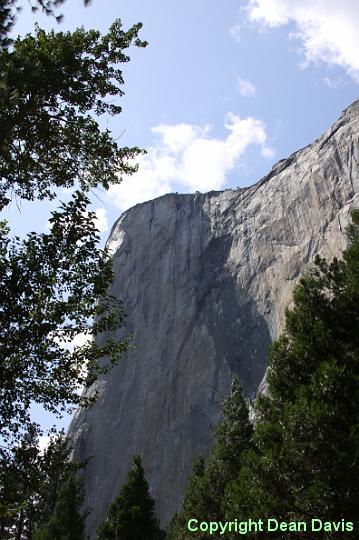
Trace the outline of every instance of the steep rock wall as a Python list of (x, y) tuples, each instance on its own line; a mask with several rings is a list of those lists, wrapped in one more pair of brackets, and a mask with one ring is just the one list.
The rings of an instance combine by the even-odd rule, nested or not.
[(75, 458), (84, 459), (93, 456), (85, 472), (89, 506), (93, 509), (88, 522), (89, 531), (92, 535), (125, 478), (134, 453), (142, 453), (146, 472), (162, 524), (166, 524), (178, 507), (193, 460), (199, 454), (207, 454), (211, 444), (211, 431), (219, 418), (222, 401), (229, 390), (232, 373), (237, 372), (249, 396), (253, 396), (266, 371), (268, 346), (282, 328), (284, 311), (290, 300), (293, 287), (304, 268), (319, 253), (330, 258), (341, 252), (345, 245), (344, 229), (349, 219), (350, 208), (358, 205), (359, 179), (359, 102), (355, 102), (319, 140), (275, 165), (269, 175), (251, 188), (182, 195), (171, 194), (137, 206), (124, 213), (113, 227), (108, 244), (113, 253), (115, 274), (113, 292), (124, 300), (129, 329), (134, 332), (134, 348), (112, 372), (95, 384), (100, 396), (94, 407), (75, 414), (69, 433), (75, 444)]

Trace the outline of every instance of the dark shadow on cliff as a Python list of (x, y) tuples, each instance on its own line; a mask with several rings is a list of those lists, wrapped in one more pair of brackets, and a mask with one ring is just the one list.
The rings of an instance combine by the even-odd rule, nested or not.
[(271, 342), (271, 338), (267, 323), (264, 318), (259, 312), (255, 303), (239, 285), (235, 277), (230, 272), (226, 265), (233, 238), (229, 234), (221, 236), (213, 237), (203, 255), (202, 273), (198, 278), (198, 314), (200, 321), (207, 325), (214, 340), (218, 364), (228, 363), (232, 372), (238, 374), (248, 396), (253, 397), (265, 373), (268, 363), (268, 352)]

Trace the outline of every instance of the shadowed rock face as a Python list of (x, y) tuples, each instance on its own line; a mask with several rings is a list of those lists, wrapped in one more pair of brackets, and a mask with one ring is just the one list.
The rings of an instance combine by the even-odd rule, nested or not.
[(265, 373), (268, 346), (281, 330), (285, 307), (289, 304), (293, 287), (304, 268), (319, 253), (330, 258), (340, 253), (345, 246), (344, 229), (349, 220), (350, 208), (358, 206), (359, 178), (359, 102), (355, 102), (319, 140), (275, 165), (269, 175), (250, 188), (190, 195), (171, 194), (137, 206), (124, 213), (114, 226), (107, 244), (113, 253), (115, 276), (112, 292), (123, 299), (129, 328), (134, 334), (135, 347), (110, 374), (98, 381), (99, 399), (92, 409), (75, 413), (69, 433), (75, 444), (74, 456), (82, 460), (94, 455), (86, 470), (86, 484), (89, 505), (93, 510), (87, 523), (91, 537), (125, 478), (134, 453), (143, 454), (146, 473), (162, 524), (166, 524), (178, 507), (193, 460), (199, 454), (207, 454), (211, 444), (211, 430), (219, 419), (222, 401), (229, 390), (232, 373), (237, 372), (249, 396), (254, 395)]

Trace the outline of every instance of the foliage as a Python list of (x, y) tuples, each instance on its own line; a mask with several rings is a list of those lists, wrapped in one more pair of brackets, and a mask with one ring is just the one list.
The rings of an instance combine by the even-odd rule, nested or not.
[[(67, 410), (74, 404), (86, 405), (94, 398), (89, 394), (81, 395), (79, 391), (81, 386), (89, 387), (100, 373), (108, 371), (128, 347), (127, 340), (117, 341), (110, 337), (112, 332), (123, 323), (121, 303), (106, 291), (112, 279), (111, 261), (107, 253), (98, 248), (98, 233), (94, 224), (94, 214), (86, 211), (88, 199), (77, 191), (71, 202), (62, 206), (61, 211), (54, 212), (50, 220), (51, 232), (47, 234), (30, 233), (25, 241), (16, 239), (12, 243), (3, 233), (0, 246), (0, 286), (3, 293), (0, 308), (0, 347), (2, 361), (0, 375), (0, 433), (5, 442), (21, 435), (25, 425), (31, 423), (29, 408), (33, 402), (42, 404), (46, 410), (55, 413)], [(64, 345), (69, 344), (79, 332), (92, 337), (101, 336), (105, 331), (108, 339), (101, 345), (92, 340), (81, 347), (65, 349)]]
[[(227, 490), (227, 517), (264, 518), (274, 516), (285, 521), (294, 518), (309, 522), (313, 517), (327, 521), (339, 521), (343, 519), (359, 524), (358, 502), (359, 496), (359, 439), (358, 435), (359, 407), (359, 212), (355, 211), (349, 233), (350, 243), (341, 260), (334, 259), (331, 265), (317, 256), (314, 268), (306, 273), (294, 291), (294, 307), (286, 312), (286, 331), (272, 346), (268, 379), (269, 395), (260, 397), (256, 407), (258, 421), (253, 439), (254, 449), (247, 457), (246, 462), (238, 477)], [(316, 538), (332, 538), (336, 532), (317, 532)], [(276, 534), (276, 538), (293, 538), (296, 534), (283, 532)], [(349, 538), (351, 533), (341, 532), (341, 538)]]
[[(0, 0), (0, 48), (8, 48), (12, 41), (9, 35), (16, 21), (16, 15), (22, 11), (18, 0)], [(56, 14), (56, 9), (67, 0), (29, 0), (29, 4), (33, 13), (40, 9), (49, 16), (54, 16), (57, 22), (61, 22), (63, 18), (63, 14)], [(89, 4), (92, 0), (82, 0), (85, 6)]]
[(165, 535), (159, 526), (158, 521), (155, 516), (155, 505), (154, 500), (150, 497), (148, 484), (145, 478), (140, 456), (134, 456), (132, 469), (129, 472), (127, 480), (120, 490), (119, 494), (115, 500), (111, 503), (105, 520), (100, 526), (97, 533), (97, 540), (163, 540)]
[[(52, 214), (50, 232), (46, 234), (30, 233), (25, 240), (11, 239), (7, 225), (2, 222), (0, 226), (0, 285), (3, 293), (0, 305), (0, 436), (9, 447), (30, 425), (30, 405), (34, 402), (59, 415), (73, 405), (89, 403), (95, 396), (79, 396), (81, 386), (89, 387), (99, 374), (107, 371), (128, 347), (128, 340), (114, 342), (112, 333), (124, 323), (121, 303), (107, 293), (113, 277), (108, 252), (98, 249), (99, 238), (94, 225), (94, 214), (87, 211), (89, 203), (87, 192), (97, 186), (107, 187), (120, 181), (122, 173), (130, 174), (137, 169), (131, 160), (141, 151), (137, 148), (120, 148), (108, 130), (101, 130), (95, 115), (120, 113), (121, 108), (108, 99), (122, 94), (123, 77), (119, 65), (130, 60), (124, 51), (133, 44), (142, 48), (147, 44), (138, 38), (141, 23), (124, 32), (118, 19), (103, 37), (98, 31), (79, 29), (72, 33), (47, 33), (37, 27), (35, 35), (16, 39), (12, 45), (2, 49), (0, 55), (0, 209), (18, 197), (28, 200), (54, 198), (58, 188), (78, 188), (68, 203)], [(79, 333), (95, 338), (106, 335), (102, 347), (94, 342), (73, 351), (64, 349)], [(1, 37), (7, 37), (17, 2), (8, 1), (1, 4), (0, 19), (9, 20), (8, 26), (0, 27)], [(37, 0), (36, 4), (49, 13), (63, 2), (57, 0)]]
[(147, 44), (137, 37), (142, 24), (135, 25), (126, 32), (122, 31), (121, 20), (116, 20), (104, 37), (96, 30), (79, 29), (74, 32), (47, 33), (37, 27), (35, 36), (30, 35), (16, 39), (11, 49), (1, 51), (0, 59), (0, 209), (7, 205), (14, 196), (29, 200), (55, 197), (57, 187), (70, 188), (77, 185), (86, 191), (97, 186), (108, 187), (121, 181), (121, 175), (133, 173), (137, 168), (131, 161), (141, 151), (137, 148), (120, 148), (108, 130), (101, 130), (97, 121), (91, 113), (115, 115), (121, 113), (121, 107), (105, 99), (124, 94), (121, 88), (123, 81), (122, 71), (117, 67), (122, 63), (128, 62), (129, 58), (124, 52), (132, 44), (142, 47)]
[(22, 439), (20, 444), (14, 451), (7, 462), (3, 461), (0, 470), (0, 538), (24, 538), (31, 540), (35, 529), (49, 520), (51, 514), (54, 510), (59, 494), (60, 486), (69, 475), (79, 469), (79, 464), (69, 461), (70, 447), (62, 434), (51, 438), (45, 451), (40, 453), (36, 430), (30, 429)]
[[(100, 374), (106, 373), (129, 347), (125, 329), (121, 330), (123, 338), (118, 339), (118, 331), (125, 322), (121, 302), (109, 293), (113, 275), (109, 253), (99, 248), (99, 236), (94, 224), (94, 214), (88, 211), (90, 191), (97, 187), (106, 188), (120, 182), (122, 174), (132, 174), (136, 169), (133, 159), (142, 151), (137, 148), (121, 148), (108, 129), (101, 129), (98, 116), (117, 115), (122, 111), (114, 99), (122, 94), (123, 77), (120, 65), (129, 61), (127, 50), (133, 45), (143, 48), (147, 43), (139, 39), (140, 22), (124, 32), (120, 20), (116, 20), (104, 36), (95, 30), (79, 29), (73, 32), (46, 32), (37, 27), (35, 34), (12, 40), (10, 34), (19, 9), (18, 0), (0, 0), (0, 210), (19, 200), (52, 199), (59, 195), (59, 188), (72, 188), (71, 200), (52, 213), (49, 232), (45, 234), (30, 233), (23, 239), (13, 238), (6, 222), (0, 220), (0, 286), (2, 293), (0, 304), (0, 463), (1, 489), (0, 526), (3, 531), (16, 530), (17, 537), (31, 538), (34, 523), (48, 518), (58, 494), (58, 485), (44, 483), (47, 466), (39, 451), (37, 440), (42, 428), (31, 421), (30, 409), (36, 402), (48, 411), (59, 415), (77, 405), (85, 406), (93, 402), (97, 395), (88, 390), (81, 396), (81, 387), (88, 389)], [(65, 0), (31, 0), (33, 10), (41, 9), (49, 15), (59, 17), (57, 9)], [(80, 333), (90, 338), (88, 343), (73, 350), (70, 343)], [(46, 484), (49, 490), (47, 499), (39, 494)]]
[(84, 521), (85, 517), (81, 510), (84, 499), (82, 485), (82, 481), (76, 477), (75, 473), (71, 473), (65, 480), (61, 486), (55, 506), (47, 524), (37, 530), (33, 536), (33, 540), (85, 540), (85, 530)]

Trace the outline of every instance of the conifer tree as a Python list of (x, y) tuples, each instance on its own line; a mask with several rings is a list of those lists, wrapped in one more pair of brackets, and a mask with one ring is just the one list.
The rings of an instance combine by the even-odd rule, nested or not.
[(82, 481), (76, 477), (75, 473), (71, 473), (61, 486), (58, 498), (53, 512), (50, 517), (48, 523), (38, 530), (34, 536), (34, 540), (85, 540), (85, 528), (84, 523), (85, 517), (81, 510), (84, 499), (82, 485)]
[(207, 512), (207, 507), (208, 501), (206, 496), (207, 494), (204, 488), (206, 484), (205, 473), (206, 469), (205, 468), (206, 463), (203, 457), (201, 456), (194, 461), (192, 469), (192, 473), (188, 481), (181, 508), (179, 512), (173, 517), (166, 531), (166, 540), (184, 540), (188, 538), (187, 523), (190, 518), (198, 519), (199, 516), (202, 520)]
[(158, 521), (155, 515), (155, 503), (149, 493), (149, 487), (145, 477), (140, 456), (136, 455), (133, 460), (133, 465), (129, 472), (127, 480), (120, 490), (119, 494), (115, 500), (111, 503), (105, 520), (100, 526), (97, 533), (97, 540), (163, 540), (164, 536), (164, 532), (160, 529)]
[[(167, 539), (172, 540), (183, 540), (196, 537), (195, 533), (187, 531), (187, 523), (189, 519), (197, 519), (201, 521), (221, 521), (224, 517), (222, 507), (222, 501), (226, 487), (239, 473), (245, 452), (250, 448), (253, 429), (249, 419), (248, 408), (244, 398), (242, 387), (236, 376), (233, 380), (230, 395), (223, 403), (223, 417), (214, 432), (214, 445), (206, 463), (202, 457), (194, 462), (193, 473), (189, 480), (187, 488), (185, 493), (181, 510), (174, 519), (167, 533)], [(198, 537), (202, 539), (213, 538), (213, 536), (202, 533)]]
[(33, 540), (33, 532), (48, 522), (55, 508), (59, 495), (60, 490), (65, 480), (71, 475), (83, 467), (78, 462), (70, 461), (71, 446), (61, 433), (55, 437), (51, 437), (48, 445), (44, 452), (40, 450), (36, 430), (30, 430), (16, 449), (11, 459), (0, 470), (0, 540), (19, 538), (23, 540)]
[[(274, 517), (279, 520), (299, 519), (310, 523), (311, 518), (339, 522), (343, 519), (354, 522), (354, 531), (359, 525), (359, 263), (359, 211), (354, 211), (352, 224), (348, 229), (349, 245), (340, 262), (336, 259), (330, 264), (318, 257), (313, 268), (304, 275), (294, 292), (294, 307), (287, 311), (285, 333), (272, 345), (268, 379), (269, 395), (259, 397), (256, 408), (257, 422), (254, 438), (254, 450), (246, 455), (246, 462), (236, 480), (228, 487), (226, 495), (227, 517), (259, 518)], [(276, 540), (303, 537), (298, 533), (278, 532), (275, 536)], [(331, 538), (339, 534), (333, 530), (315, 532), (315, 538)], [(351, 538), (353, 533), (340, 531), (341, 539)]]
[(38, 446), (38, 441), (35, 430), (30, 429), (24, 436), (20, 444), (15, 450), (13, 454), (12, 459), (3, 464), (0, 468), (0, 536), (1, 540), (17, 538), (21, 539), (31, 536), (36, 499), (40, 482), (38, 471), (41, 458)]

